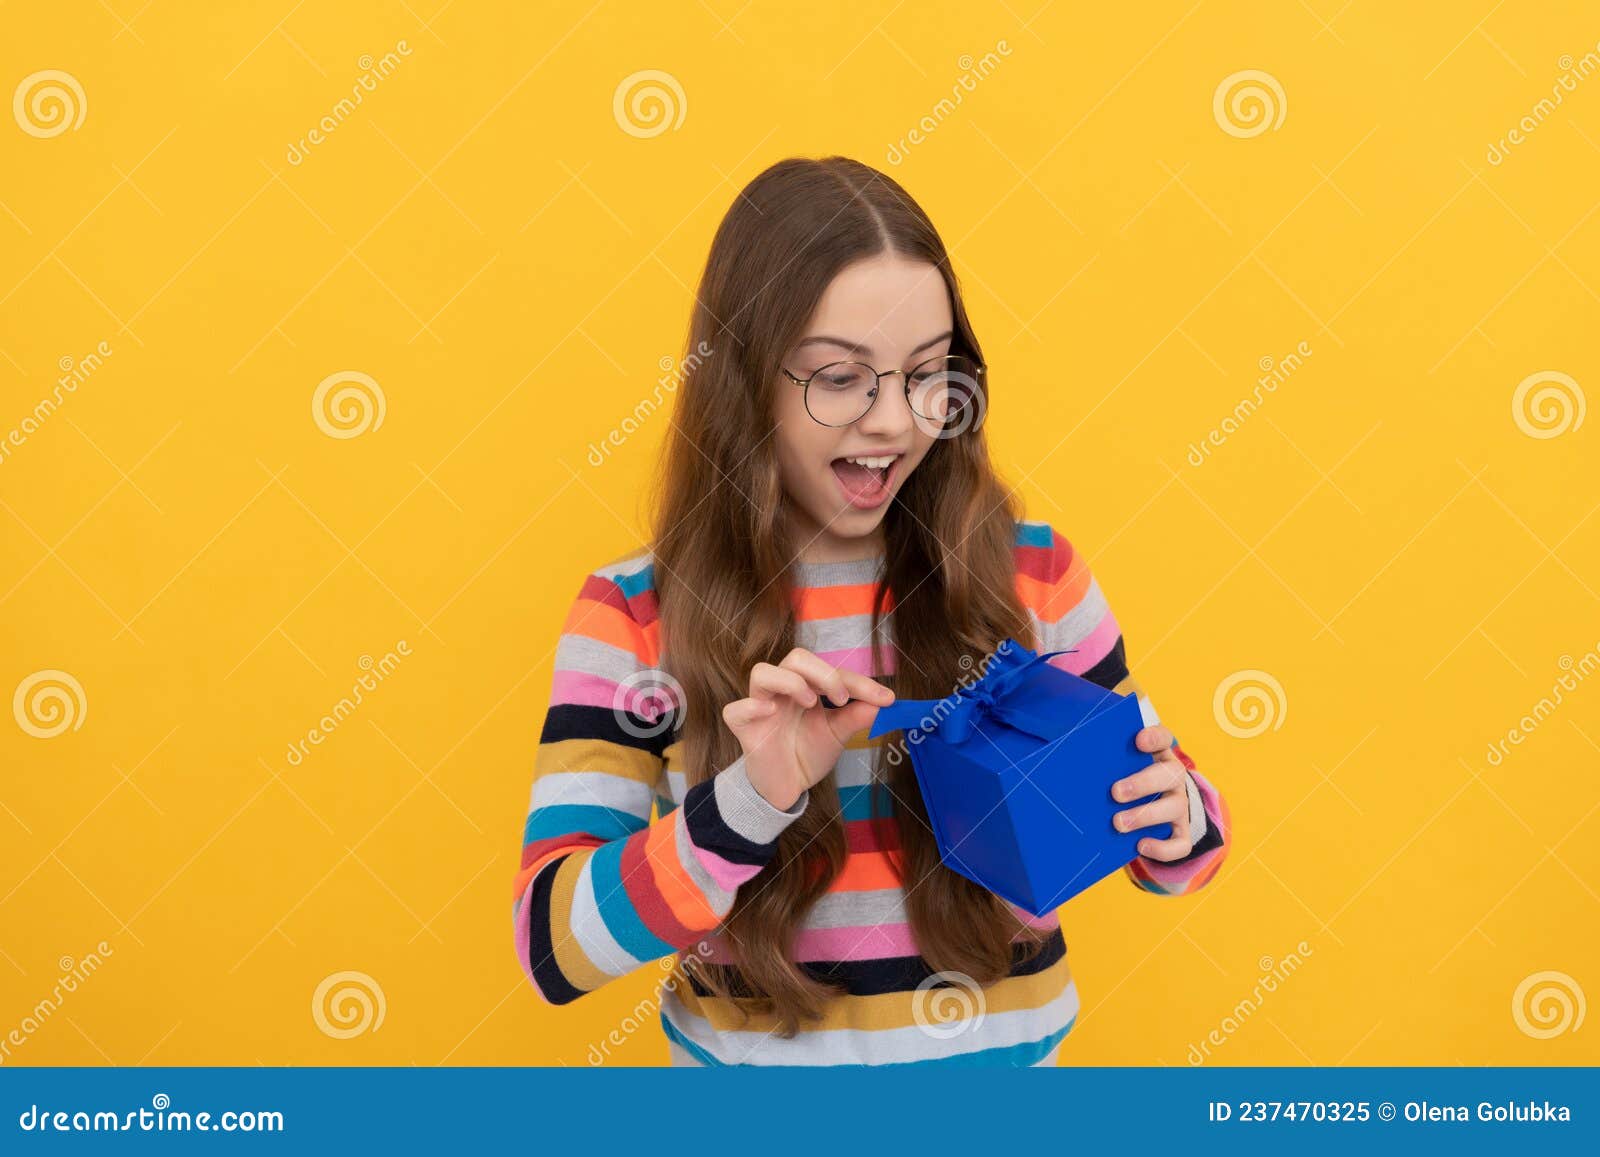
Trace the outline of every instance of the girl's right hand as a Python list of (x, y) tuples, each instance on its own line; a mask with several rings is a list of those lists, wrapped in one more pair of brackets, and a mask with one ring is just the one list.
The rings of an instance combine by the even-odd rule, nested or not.
[[(748, 697), (726, 705), (721, 716), (742, 746), (748, 778), (767, 801), (781, 810), (789, 811), (808, 788), (823, 779), (837, 762), (849, 737), (870, 725), (879, 707), (893, 703), (894, 692), (867, 676), (836, 668), (806, 649), (796, 647), (777, 665), (759, 663), (751, 670)], [(848, 704), (830, 710), (822, 704), (822, 695), (835, 704)]]

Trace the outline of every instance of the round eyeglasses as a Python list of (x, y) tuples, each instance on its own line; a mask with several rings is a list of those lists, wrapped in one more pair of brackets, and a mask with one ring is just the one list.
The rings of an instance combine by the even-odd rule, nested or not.
[(906, 396), (913, 413), (924, 422), (935, 424), (934, 433), (959, 423), (965, 414), (979, 403), (980, 382), (986, 368), (963, 354), (931, 358), (908, 371), (880, 371), (859, 361), (838, 361), (821, 367), (804, 379), (783, 368), (783, 373), (793, 383), (805, 388), (804, 403), (810, 418), (826, 427), (848, 426), (866, 415), (878, 398), (882, 378), (898, 374), (903, 377)]

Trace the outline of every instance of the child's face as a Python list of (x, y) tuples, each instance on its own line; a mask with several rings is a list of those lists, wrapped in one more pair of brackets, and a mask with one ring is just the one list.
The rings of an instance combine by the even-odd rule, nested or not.
[[(775, 416), (777, 452), (782, 480), (800, 535), (796, 548), (804, 559), (818, 561), (856, 557), (877, 540), (877, 532), (890, 502), (933, 444), (938, 426), (911, 411), (901, 373), (883, 379), (868, 413), (850, 425), (829, 427), (811, 418), (806, 406), (806, 390), (780, 373)], [(802, 380), (833, 361), (856, 360), (881, 371), (910, 371), (925, 360), (950, 353), (953, 317), (947, 285), (935, 266), (885, 254), (847, 266), (829, 283), (807, 328), (783, 361), (784, 368)], [(812, 385), (812, 409), (831, 419), (820, 381)], [(849, 458), (893, 459), (888, 465), (850, 463)]]

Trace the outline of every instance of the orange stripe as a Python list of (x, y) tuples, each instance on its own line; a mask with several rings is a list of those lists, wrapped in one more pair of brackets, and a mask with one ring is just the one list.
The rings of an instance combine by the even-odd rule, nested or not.
[(832, 883), (829, 890), (835, 892), (893, 889), (901, 886), (901, 880), (895, 872), (889, 855), (881, 851), (849, 854), (842, 870)]
[(554, 849), (539, 857), (528, 867), (519, 871), (515, 877), (513, 899), (520, 900), (528, 885), (541, 869), (553, 860), (579, 850), (583, 850), (582, 846), (568, 846)]
[(652, 824), (645, 844), (645, 855), (651, 866), (655, 886), (679, 923), (688, 928), (702, 930), (715, 927), (721, 919), (689, 875), (679, 856), (677, 848), (677, 826), (683, 822), (681, 810), (669, 822)]
[(1033, 609), (1042, 621), (1053, 624), (1084, 600), (1093, 577), (1087, 566), (1073, 568), (1053, 585), (1019, 573), (1015, 577), (1018, 593), (1025, 605)]
[(795, 591), (793, 600), (797, 618), (801, 621), (871, 614), (874, 584), (857, 584), (847, 586), (804, 588)]
[(563, 634), (572, 634), (596, 640), (634, 655), (641, 663), (653, 666), (658, 660), (659, 621), (643, 628), (633, 619), (611, 606), (587, 600), (578, 600), (571, 609), (563, 628)]

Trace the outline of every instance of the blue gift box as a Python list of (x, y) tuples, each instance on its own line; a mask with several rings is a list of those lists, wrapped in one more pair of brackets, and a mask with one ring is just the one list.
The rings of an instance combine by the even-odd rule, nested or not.
[(900, 700), (879, 710), (869, 736), (902, 730), (944, 864), (1038, 917), (1137, 858), (1140, 839), (1171, 837), (1170, 822), (1122, 833), (1112, 824), (1115, 813), (1159, 797), (1158, 793), (1121, 803), (1111, 796), (1112, 784), (1150, 765), (1153, 757), (1136, 749), (1134, 739), (1145, 724), (1136, 695), (1121, 695), (1053, 666), (1047, 660), (1065, 651), (1038, 653), (1007, 639), (984, 666), (982, 677), (941, 700)]

